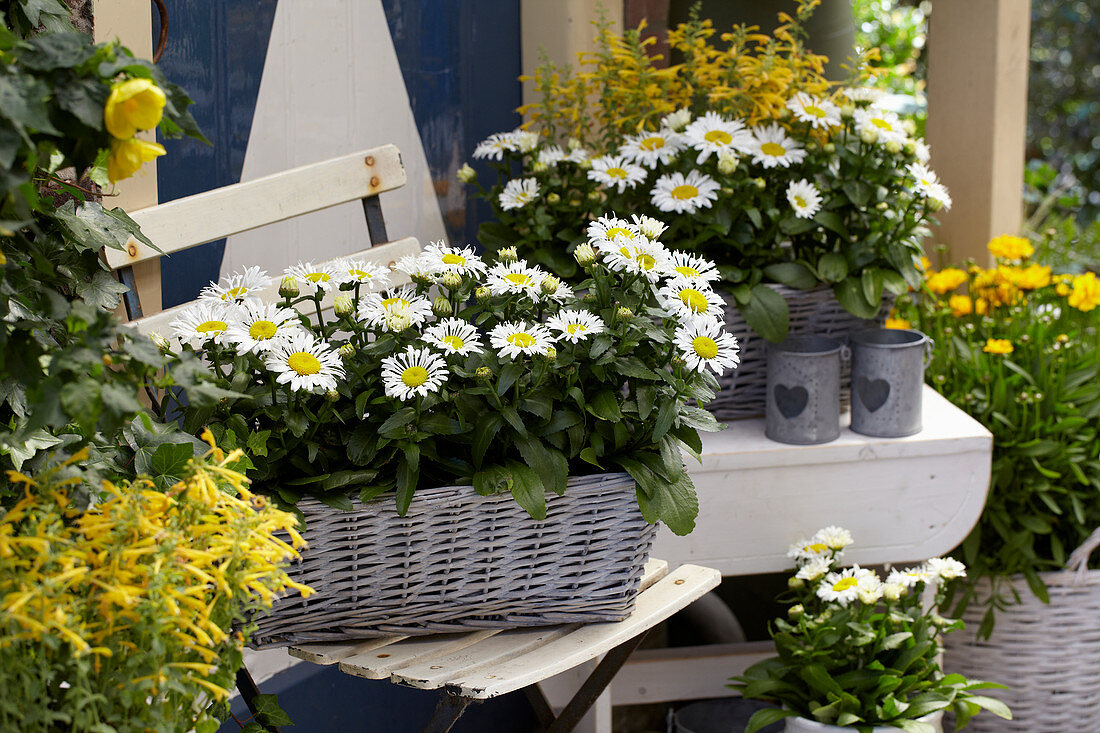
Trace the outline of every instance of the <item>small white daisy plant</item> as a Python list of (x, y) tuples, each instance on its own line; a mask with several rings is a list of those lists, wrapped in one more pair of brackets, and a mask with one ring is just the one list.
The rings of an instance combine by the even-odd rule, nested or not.
[(858, 566), (840, 567), (840, 558), (853, 540), (850, 531), (832, 525), (790, 545), (787, 555), (797, 564), (782, 600), (789, 605), (786, 617), (775, 619), (770, 630), (777, 656), (753, 665), (730, 685), (745, 697), (780, 703), (782, 708), (768, 708), (755, 713), (745, 731), (751, 733), (787, 717), (801, 717), (831, 726), (865, 730), (875, 726), (892, 727), (915, 733), (934, 733), (935, 729), (921, 718), (941, 710), (954, 712), (959, 727), (983, 708), (1009, 720), (1012, 716), (1003, 702), (980, 694), (983, 689), (1004, 687), (995, 683), (969, 680), (958, 674), (946, 674), (939, 664), (942, 634), (961, 629), (963, 623), (940, 615), (953, 581), (966, 575), (964, 564), (952, 558), (935, 558), (910, 569), (890, 569), (884, 579), (875, 570)]
[[(643, 515), (682, 534), (691, 531), (699, 508), (680, 456), (701, 451), (699, 432), (721, 429), (712, 416), (697, 406), (714, 397), (718, 377), (739, 365), (738, 339), (724, 330), (722, 300), (712, 288), (717, 268), (703, 257), (669, 251), (661, 238), (668, 225), (654, 218), (608, 216), (593, 220), (576, 255), (583, 278), (572, 286), (506, 247), (487, 260), (472, 248), (436, 243), (386, 269), (349, 258), (331, 265), (297, 264), (278, 279), (252, 269), (210, 287), (211, 296), (185, 310), (174, 323), (174, 337), (207, 360), (225, 392), (221, 405), (183, 408), (188, 428), (208, 427), (226, 447), (249, 446), (252, 481), (290, 504), (307, 494), (346, 509), (354, 489), (364, 501), (392, 490), (401, 513), (408, 509), (417, 487), (471, 484), (482, 494), (509, 491), (534, 518), (545, 518), (547, 491), (562, 492), (570, 475), (625, 470), (635, 478)], [(250, 293), (220, 296), (244, 284)], [(485, 150), (508, 150), (498, 138)]]

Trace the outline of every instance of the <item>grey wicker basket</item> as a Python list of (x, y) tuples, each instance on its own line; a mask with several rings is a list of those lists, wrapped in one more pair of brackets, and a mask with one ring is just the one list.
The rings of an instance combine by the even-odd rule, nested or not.
[(311, 586), (317, 593), (306, 600), (296, 594), (278, 599), (270, 613), (256, 618), (257, 628), (250, 643), (256, 648), (397, 634), (411, 635), (578, 622), (619, 621), (630, 614), (657, 527), (644, 521), (637, 506), (634, 482), (625, 472), (570, 478), (565, 495), (547, 494), (547, 519), (534, 522), (509, 494), (481, 497), (470, 487), (447, 487), (419, 490), (406, 517), (398, 517), (392, 496), (382, 497), (343, 513), (310, 499), (297, 504), (307, 517), (304, 537), (310, 545), (289, 571), (294, 580)]
[[(763, 416), (765, 412), (766, 392), (766, 340), (751, 331), (743, 318), (730, 293), (723, 293), (726, 303), (726, 330), (735, 335), (740, 343), (740, 365), (719, 379), (721, 389), (716, 398), (704, 406), (719, 422)], [(894, 296), (885, 293), (880, 311), (874, 319), (861, 319), (848, 312), (836, 299), (831, 288), (824, 286), (805, 291), (775, 284), (767, 284), (786, 299), (790, 314), (789, 335), (819, 335), (842, 339), (852, 332), (883, 324), (893, 304)], [(842, 362), (841, 379), (841, 411), (848, 409), (850, 398), (850, 364)]]

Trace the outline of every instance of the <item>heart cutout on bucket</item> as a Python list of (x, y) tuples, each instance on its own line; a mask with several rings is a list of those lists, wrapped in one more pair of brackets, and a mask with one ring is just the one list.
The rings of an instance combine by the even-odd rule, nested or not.
[(865, 377), (859, 377), (856, 381), (856, 390), (859, 397), (864, 406), (871, 412), (875, 412), (883, 406), (889, 397), (890, 391), (890, 384), (885, 380), (880, 379), (872, 380)]
[(791, 388), (781, 384), (774, 387), (773, 394), (775, 402), (782, 415), (788, 419), (794, 418), (803, 412), (808, 402), (808, 392), (804, 387), (798, 386)]

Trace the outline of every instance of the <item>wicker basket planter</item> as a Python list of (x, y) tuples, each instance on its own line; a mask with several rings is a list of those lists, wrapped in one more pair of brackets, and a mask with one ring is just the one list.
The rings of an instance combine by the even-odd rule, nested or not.
[(1012, 710), (1013, 721), (982, 715), (972, 719), (967, 731), (998, 733), (1005, 731), (1100, 731), (1100, 685), (1096, 679), (1100, 664), (1100, 570), (1088, 570), (1088, 557), (1100, 544), (1099, 529), (1071, 556), (1066, 570), (1039, 574), (1049, 589), (1050, 604), (1045, 604), (1028, 591), (1023, 575), (1012, 577), (1015, 586), (1024, 589), (1020, 594), (1022, 603), (997, 611), (995, 627), (989, 641), (975, 639), (991, 589), (984, 581), (963, 617), (967, 629), (945, 636), (945, 671), (962, 674), (970, 678), (996, 681), (1010, 688), (988, 690), (982, 693), (1003, 700)]
[[(731, 294), (723, 293), (726, 303), (726, 329), (737, 336), (741, 346), (739, 367), (718, 379), (721, 389), (716, 398), (705, 406), (720, 422), (764, 416), (766, 397), (766, 340), (751, 331), (741, 315)], [(790, 314), (789, 335), (819, 335), (842, 339), (852, 332), (883, 324), (893, 302), (893, 296), (885, 293), (881, 309), (875, 319), (860, 319), (844, 309), (835, 297), (831, 288), (824, 286), (805, 291), (774, 284), (768, 284), (787, 301)], [(850, 364), (843, 363), (841, 375), (841, 410), (847, 409), (850, 398)]]
[(493, 628), (620, 620), (630, 614), (657, 527), (644, 521), (637, 506), (634, 481), (624, 472), (571, 478), (564, 496), (547, 494), (547, 519), (537, 523), (508, 495), (481, 497), (470, 487), (445, 487), (419, 490), (407, 517), (398, 517), (392, 497), (382, 497), (342, 513), (308, 498), (297, 505), (306, 514), (308, 548), (290, 571), (292, 577), (318, 591), (307, 600), (296, 595), (278, 600), (269, 614), (258, 618), (252, 645), (258, 648), (298, 643), (372, 637), (389, 634), (421, 634)]

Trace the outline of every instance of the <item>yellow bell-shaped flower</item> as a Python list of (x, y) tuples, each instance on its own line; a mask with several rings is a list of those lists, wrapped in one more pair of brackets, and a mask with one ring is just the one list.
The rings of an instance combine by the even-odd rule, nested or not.
[(113, 140), (107, 162), (108, 179), (113, 182), (132, 176), (140, 168), (143, 163), (154, 159), (165, 154), (164, 147), (156, 143), (133, 138), (126, 140)]
[(151, 129), (157, 126), (161, 120), (166, 100), (164, 92), (149, 79), (136, 78), (114, 84), (105, 106), (104, 117), (107, 129), (113, 137), (123, 140), (131, 139), (137, 131)]

